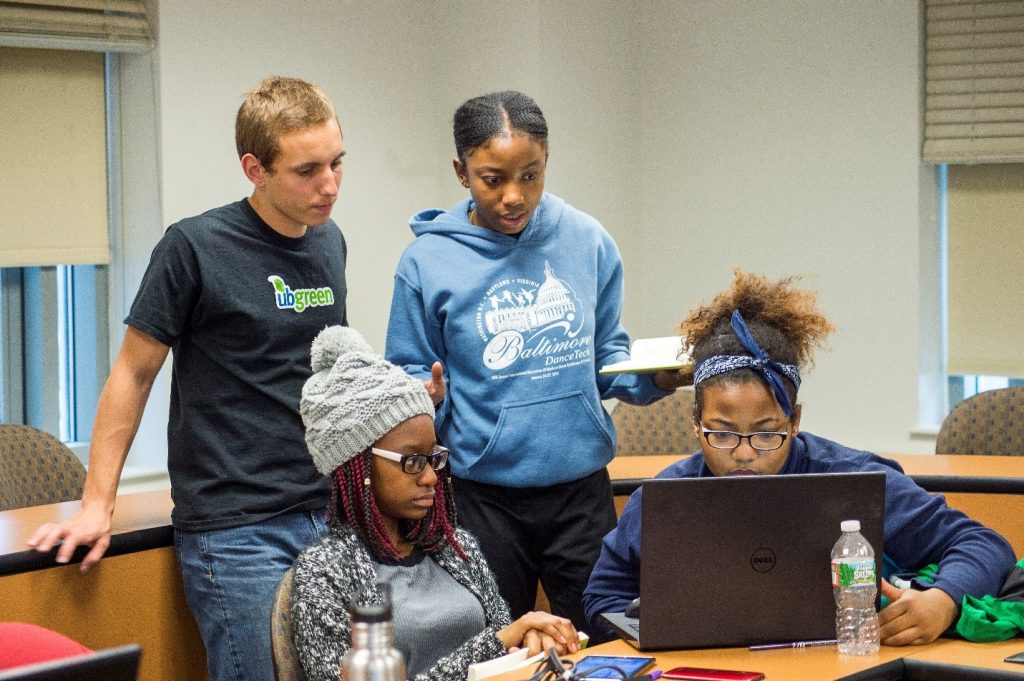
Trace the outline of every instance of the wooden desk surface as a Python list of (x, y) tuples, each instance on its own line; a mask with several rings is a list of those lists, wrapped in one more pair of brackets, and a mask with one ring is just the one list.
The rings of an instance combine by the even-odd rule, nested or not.
[[(906, 473), (925, 488), (934, 491), (998, 493), (1024, 493), (1024, 456), (893, 454), (882, 454), (901, 463)], [(625, 482), (651, 477), (683, 457), (675, 455), (616, 456), (607, 467), (613, 481)]]
[[(656, 668), (664, 671), (677, 666), (688, 666), (760, 672), (765, 674), (766, 681), (829, 681), (859, 672), (895, 660), (905, 658), (1018, 672), (1024, 672), (1019, 665), (1002, 662), (1006, 656), (1024, 649), (1024, 642), (1017, 638), (1006, 642), (981, 644), (949, 639), (941, 639), (929, 645), (899, 648), (883, 646), (876, 655), (852, 656), (840, 655), (835, 647), (823, 647), (752, 652), (745, 648), (712, 649), (684, 651), (663, 651), (648, 653), (657, 657)], [(623, 641), (615, 641), (566, 657), (575, 660), (590, 654), (631, 655), (644, 654)], [(520, 681), (530, 675), (522, 670), (517, 670), (494, 677), (493, 681)]]
[[(168, 490), (118, 496), (112, 521), (112, 540), (106, 556), (110, 557), (172, 545), (173, 535), (170, 526), (170, 515), (173, 505)], [(52, 554), (40, 554), (24, 544), (40, 525), (47, 522), (59, 522), (71, 516), (81, 506), (78, 500), (63, 503), (11, 510), (0, 513), (0, 576), (54, 567)], [(82, 549), (76, 553), (74, 562), (79, 562), (86, 551)]]
[(27, 622), (54, 629), (96, 650), (136, 642), (143, 647), (139, 681), (199, 681), (206, 678), (205, 653), (198, 629), (185, 604), (183, 588), (173, 549), (173, 536), (169, 522), (172, 504), (168, 490), (119, 496), (115, 509), (111, 545), (104, 559), (87, 574), (81, 575), (78, 564), (87, 549), (78, 550), (71, 565), (55, 565), (52, 553), (41, 555), (24, 544), (40, 524), (65, 519), (79, 508), (79, 501), (0, 512), (0, 618)]
[[(52, 556), (38, 554), (24, 543), (41, 523), (67, 519), (80, 505), (73, 502), (0, 512), (0, 597), (4, 617), (52, 627), (96, 649), (135, 641), (144, 644), (143, 666), (140, 680), (193, 680), (205, 678), (205, 655), (195, 624), (184, 605), (183, 592), (172, 549), (173, 536), (169, 521), (172, 504), (168, 490), (119, 496), (114, 513), (112, 542), (106, 558), (87, 575), (80, 575), (77, 564), (86, 549), (79, 550), (71, 566), (55, 566)], [(893, 455), (914, 478), (957, 489), (967, 483), (973, 493), (945, 494), (948, 502), (1006, 535), (1020, 555), (1024, 555), (1024, 486), (1024, 457)], [(879, 655), (860, 658), (837, 655), (833, 649), (752, 652), (740, 649), (671, 652), (665, 655), (662, 669), (683, 664), (755, 670), (770, 673), (771, 680), (835, 678), (907, 655), (907, 649), (883, 648)], [(949, 641), (915, 649), (914, 655), (935, 654), (935, 661), (966, 664), (977, 658), (987, 664), (1024, 671), (1001, 661), (1008, 653), (1024, 651), (1024, 642), (1018, 640), (1003, 644), (969, 644)], [(615, 484), (632, 483), (634, 487), (645, 477), (651, 477), (681, 457), (669, 455), (620, 457), (612, 461), (608, 469)], [(608, 651), (635, 651), (627, 644), (617, 641)], [(1017, 493), (1000, 493), (1008, 486)]]
[[(804, 681), (831, 680), (854, 673), (906, 656), (908, 649), (883, 646), (877, 654), (866, 656), (839, 655), (835, 647), (825, 647), (764, 651), (750, 651), (746, 648), (733, 648), (656, 652), (656, 667), (664, 671), (679, 666), (688, 666), (762, 672), (769, 681)], [(595, 647), (590, 654), (643, 654), (625, 642), (618, 641)]]
[(940, 640), (938, 645), (934, 645), (927, 650), (913, 654), (914, 658), (934, 662), (982, 667), (1019, 673), (1024, 680), (1024, 665), (1004, 662), (1007, 656), (1024, 651), (1024, 639), (1014, 638), (1007, 641), (988, 643), (973, 643), (962, 640)]

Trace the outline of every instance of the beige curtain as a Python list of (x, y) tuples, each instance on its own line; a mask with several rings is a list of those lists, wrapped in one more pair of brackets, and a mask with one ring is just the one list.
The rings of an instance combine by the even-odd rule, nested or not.
[(87, 50), (113, 52), (144, 52), (152, 47), (152, 39), (143, 2), (134, 0), (0, 0), (0, 45), (8, 46)]
[(985, 164), (979, 165), (950, 166), (948, 180), (948, 372), (955, 375), (972, 374), (1024, 377), (1024, 164)]
[(950, 163), (1024, 162), (1024, 0), (926, 0), (925, 85), (926, 89), (923, 158), (927, 162)]
[(104, 54), (96, 52), (77, 52), (0, 47), (0, 125), (4, 152), (0, 168), (0, 267), (66, 264), (109, 263), (104, 93)]

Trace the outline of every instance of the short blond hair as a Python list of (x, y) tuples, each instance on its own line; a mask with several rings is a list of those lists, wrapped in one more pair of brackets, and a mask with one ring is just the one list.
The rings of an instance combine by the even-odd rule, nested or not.
[(324, 93), (317, 86), (297, 78), (272, 76), (265, 79), (246, 94), (236, 116), (236, 148), (240, 158), (249, 153), (256, 157), (266, 169), (271, 168), (279, 152), (279, 137), (285, 133), (325, 123), (331, 119), (338, 120), (334, 108)]

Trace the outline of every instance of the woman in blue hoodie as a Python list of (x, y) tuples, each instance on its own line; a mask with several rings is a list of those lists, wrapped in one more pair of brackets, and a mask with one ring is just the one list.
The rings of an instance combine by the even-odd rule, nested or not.
[(581, 595), (600, 548), (601, 537), (616, 524), (610, 484), (605, 467), (615, 452), (615, 432), (600, 400), (614, 398), (635, 404), (647, 404), (667, 395), (683, 381), (674, 371), (648, 375), (600, 375), (599, 367), (628, 358), (629, 338), (620, 321), (623, 269), (617, 246), (598, 221), (544, 191), (548, 130), (542, 111), (529, 96), (509, 90), (469, 99), (454, 115), (455, 175), (471, 195), (447, 211), (433, 209), (418, 213), (409, 221), (417, 238), (404, 252), (397, 269), (386, 346), (386, 358), (428, 383), (443, 384), (435, 373), (443, 366), (444, 390), (432, 393), (439, 401), (436, 422), (439, 439), (449, 448), (460, 521), (478, 537), (514, 619), (533, 608), (539, 578), (555, 612), (582, 626)]

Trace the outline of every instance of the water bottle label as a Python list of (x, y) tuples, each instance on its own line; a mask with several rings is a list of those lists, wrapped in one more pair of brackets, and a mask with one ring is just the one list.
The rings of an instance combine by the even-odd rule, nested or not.
[(867, 560), (854, 563), (835, 561), (831, 562), (832, 581), (833, 587), (866, 586), (875, 586), (875, 564), (873, 560)]

